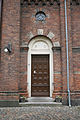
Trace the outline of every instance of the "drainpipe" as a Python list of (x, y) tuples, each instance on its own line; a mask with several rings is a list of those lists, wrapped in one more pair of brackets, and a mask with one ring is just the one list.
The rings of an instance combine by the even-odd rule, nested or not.
[(69, 59), (68, 52), (69, 54), (68, 47), (68, 32), (67, 19), (67, 13), (66, 0), (64, 0), (65, 2), (65, 21), (66, 33), (66, 47), (67, 59), (67, 83), (68, 95), (68, 102), (70, 108), (71, 106), (70, 93), (69, 82)]

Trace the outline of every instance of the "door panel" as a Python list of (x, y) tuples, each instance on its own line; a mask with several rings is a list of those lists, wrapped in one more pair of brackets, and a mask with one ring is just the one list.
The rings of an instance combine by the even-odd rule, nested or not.
[(50, 94), (50, 90), (49, 75), (49, 55), (32, 55), (32, 64), (31, 68), (32, 66), (31, 77), (31, 96), (34, 97), (48, 97)]

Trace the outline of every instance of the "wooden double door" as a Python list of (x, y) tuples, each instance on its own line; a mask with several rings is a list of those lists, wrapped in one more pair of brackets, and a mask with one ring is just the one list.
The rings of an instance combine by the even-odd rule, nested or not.
[(50, 79), (49, 74), (49, 55), (32, 55), (31, 59), (32, 58), (31, 62), (32, 60), (31, 71), (31, 96), (34, 97), (49, 97), (50, 95), (50, 82), (49, 77)]

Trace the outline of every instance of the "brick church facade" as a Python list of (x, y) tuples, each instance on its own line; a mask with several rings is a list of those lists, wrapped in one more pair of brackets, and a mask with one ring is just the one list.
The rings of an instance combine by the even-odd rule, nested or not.
[(10, 106), (8, 105), (16, 106), (18, 105), (20, 97), (25, 96), (26, 98), (33, 97), (50, 97), (55, 99), (58, 96), (62, 97), (62, 103), (65, 104), (69, 104), (68, 102), (69, 98), (71, 102), (71, 105), (76, 105), (80, 104), (80, 1), (78, 0), (66, 0), (66, 6), (65, 4), (65, 0), (0, 0), (0, 106)]

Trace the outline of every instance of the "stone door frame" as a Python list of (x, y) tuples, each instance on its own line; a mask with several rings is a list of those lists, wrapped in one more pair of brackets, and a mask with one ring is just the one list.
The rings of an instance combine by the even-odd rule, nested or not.
[(50, 71), (50, 97), (52, 97), (52, 94), (54, 89), (53, 82), (53, 57), (52, 44), (50, 40), (46, 37), (42, 36), (38, 36), (34, 38), (29, 42), (28, 48), (29, 46), (28, 55), (28, 63), (27, 67), (28, 65), (27, 70), (27, 85), (29, 97), (31, 97), (31, 56), (32, 54), (39, 55), (41, 54), (44, 55), (46, 54), (49, 55), (49, 60), (50, 64), (49, 62), (50, 67), (49, 65)]

